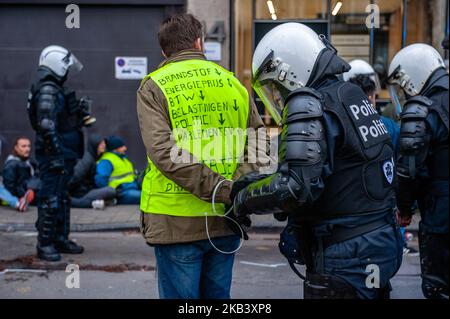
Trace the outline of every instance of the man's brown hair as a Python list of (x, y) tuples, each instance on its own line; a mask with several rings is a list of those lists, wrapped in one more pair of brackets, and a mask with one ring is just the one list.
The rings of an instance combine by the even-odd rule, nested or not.
[(202, 39), (203, 34), (202, 25), (193, 15), (185, 13), (174, 15), (164, 20), (161, 25), (158, 35), (159, 44), (167, 57), (169, 57), (173, 54), (183, 50), (194, 48), (194, 43), (198, 38)]

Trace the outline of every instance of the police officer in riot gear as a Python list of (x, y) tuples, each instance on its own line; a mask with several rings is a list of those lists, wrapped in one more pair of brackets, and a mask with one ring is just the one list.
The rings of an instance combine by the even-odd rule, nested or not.
[[(288, 225), (281, 235), (280, 250), (288, 259), (293, 269), (304, 279), (304, 298), (385, 298), (389, 296), (390, 287), (389, 280), (398, 270), (402, 257), (402, 239), (393, 213), (394, 198), (395, 166), (393, 160), (393, 148), (388, 134), (376, 111), (360, 88), (353, 84), (339, 80), (336, 76), (351, 69), (346, 62), (337, 56), (337, 52), (324, 36), (319, 36), (307, 26), (297, 23), (285, 23), (269, 31), (258, 45), (253, 55), (253, 87), (275, 120), (282, 125), (281, 142), (279, 146), (279, 167), (276, 173), (252, 183), (240, 190), (234, 190), (234, 212), (239, 221), (249, 214), (275, 214), (277, 219), (288, 218)], [(296, 270), (294, 263), (304, 263), (307, 269), (305, 277)]]
[(60, 46), (52, 45), (44, 49), (40, 55), (37, 81), (32, 85), (29, 95), (27, 108), (31, 124), (36, 133), (35, 146), (35, 153), (41, 176), (42, 186), (38, 194), (38, 218), (36, 224), (38, 235), (37, 252), (39, 258), (49, 261), (57, 261), (61, 259), (60, 253), (78, 254), (83, 252), (83, 247), (68, 239), (70, 228), (70, 198), (68, 193), (67, 184), (73, 173), (73, 168), (77, 159), (83, 155), (83, 136), (81, 128), (93, 124), (96, 120), (90, 116), (90, 102), (89, 98), (76, 99), (75, 92), (66, 90), (63, 85), (69, 73), (75, 73), (81, 70), (82, 65), (71, 52)]
[[(399, 183), (397, 203), (399, 208), (398, 215), (399, 223), (405, 226), (409, 224), (413, 213), (412, 208), (416, 200), (420, 210), (421, 218), (419, 226), (419, 242), (422, 278), (422, 289), (425, 297), (432, 299), (437, 298), (443, 298), (448, 299), (449, 257), (448, 235), (449, 231), (449, 177), (448, 173), (449, 91), (449, 76), (442, 58), (436, 50), (427, 44), (413, 44), (404, 48), (395, 55), (389, 67), (388, 82), (391, 86), (391, 94), (396, 96), (398, 92), (406, 97), (401, 114), (400, 153), (397, 172)], [(394, 96), (393, 101), (399, 101), (398, 97)]]

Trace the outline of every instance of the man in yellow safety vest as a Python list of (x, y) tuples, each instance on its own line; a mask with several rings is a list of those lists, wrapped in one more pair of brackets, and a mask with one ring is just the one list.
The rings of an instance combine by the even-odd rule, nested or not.
[(148, 159), (148, 166), (143, 181), (141, 203), (141, 231), (148, 244), (154, 246), (158, 270), (159, 298), (230, 298), (230, 292), (234, 252), (239, 246), (239, 238), (222, 216), (225, 212), (225, 205), (229, 204), (233, 181), (246, 167), (254, 170), (258, 166), (247, 163), (243, 165), (240, 161), (247, 153), (247, 133), (250, 128), (257, 130), (264, 127), (255, 105), (250, 100), (247, 91), (231, 72), (212, 62), (207, 61), (203, 53), (203, 33), (201, 23), (190, 14), (179, 14), (166, 19), (161, 26), (158, 37), (165, 59), (156, 70), (143, 79), (137, 93), (137, 109), (141, 132)]

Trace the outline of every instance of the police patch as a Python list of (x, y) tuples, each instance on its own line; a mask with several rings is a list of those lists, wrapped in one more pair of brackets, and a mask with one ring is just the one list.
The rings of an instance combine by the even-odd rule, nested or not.
[(394, 177), (394, 162), (392, 157), (391, 159), (384, 162), (382, 166), (384, 175), (389, 184), (392, 184)]
[(375, 145), (389, 140), (389, 137), (387, 129), (381, 119), (376, 110), (367, 98), (358, 87), (349, 84), (342, 86), (339, 92), (340, 98), (360, 140), (365, 148), (369, 148)]

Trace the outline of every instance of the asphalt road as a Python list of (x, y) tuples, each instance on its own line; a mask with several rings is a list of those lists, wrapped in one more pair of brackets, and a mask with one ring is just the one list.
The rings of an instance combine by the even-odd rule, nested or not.
[[(155, 262), (152, 248), (146, 245), (141, 236), (135, 232), (116, 232), (75, 233), (71, 236), (86, 247), (86, 252), (81, 255), (64, 255), (63, 261), (56, 263), (44, 263), (34, 259), (36, 234), (28, 232), (16, 232), (10, 233), (0, 232), (0, 298), (83, 298), (158, 298)], [(255, 298), (294, 299), (302, 297), (302, 282), (292, 271), (278, 251), (278, 233), (265, 233), (251, 234), (251, 240), (246, 242), (236, 256), (232, 289), (232, 298)], [(420, 273), (418, 256), (405, 256), (402, 267), (392, 281), (392, 298), (408, 298), (419, 299), (423, 298), (420, 288)], [(79, 288), (67, 288), (66, 281), (71, 274), (65, 271), (67, 264), (76, 264), (80, 266)], [(7, 272), (1, 272), (6, 268)]]

